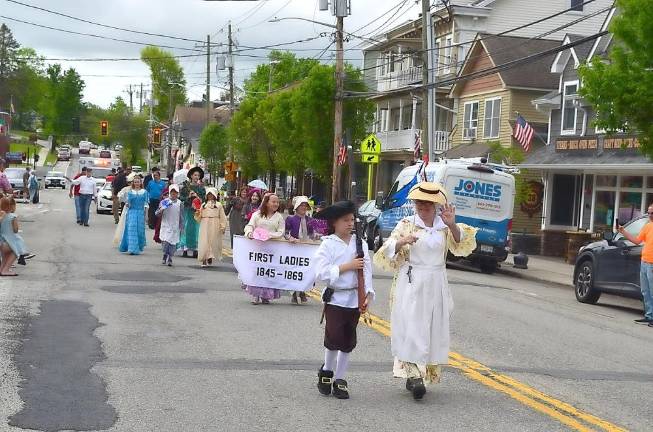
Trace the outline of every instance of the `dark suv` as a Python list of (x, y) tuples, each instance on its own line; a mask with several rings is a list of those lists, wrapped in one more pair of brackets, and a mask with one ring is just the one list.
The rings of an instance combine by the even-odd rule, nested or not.
[[(605, 233), (604, 240), (591, 243), (581, 248), (575, 264), (574, 276), (575, 294), (578, 302), (595, 304), (603, 292), (641, 298), (640, 283), (640, 266), (642, 245), (636, 245), (624, 238), (622, 234)], [(625, 225), (625, 230), (636, 237), (649, 219), (647, 215), (633, 220)]]

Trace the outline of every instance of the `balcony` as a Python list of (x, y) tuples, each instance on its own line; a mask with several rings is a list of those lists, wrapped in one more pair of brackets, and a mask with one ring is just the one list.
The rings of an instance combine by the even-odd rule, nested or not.
[(405, 70), (390, 72), (377, 78), (377, 90), (382, 92), (394, 90), (405, 87), (411, 84), (416, 84), (422, 81), (422, 66), (414, 66)]
[[(375, 134), (381, 142), (381, 147), (383, 152), (413, 151), (415, 143), (415, 133), (420, 130), (410, 129), (405, 130), (389, 131), (380, 131)], [(433, 152), (442, 152), (450, 149), (449, 137), (449, 133), (445, 131), (435, 131), (435, 136), (434, 143), (431, 147)]]

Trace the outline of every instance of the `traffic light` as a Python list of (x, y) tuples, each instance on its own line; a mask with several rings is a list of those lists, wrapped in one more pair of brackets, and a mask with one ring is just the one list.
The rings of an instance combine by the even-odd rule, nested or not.
[(100, 122), (101, 130), (101, 136), (108, 136), (108, 129), (109, 125), (108, 121), (102, 121)]
[(152, 134), (152, 142), (155, 144), (160, 144), (161, 142), (161, 129), (159, 128), (154, 128)]

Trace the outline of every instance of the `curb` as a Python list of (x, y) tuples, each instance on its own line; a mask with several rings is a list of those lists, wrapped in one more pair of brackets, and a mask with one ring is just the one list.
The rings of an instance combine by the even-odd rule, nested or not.
[(555, 285), (562, 288), (567, 289), (573, 289), (573, 283), (563, 283), (544, 279), (513, 270), (501, 267), (502, 268), (497, 269), (497, 273), (516, 278), (530, 281), (544, 284)]

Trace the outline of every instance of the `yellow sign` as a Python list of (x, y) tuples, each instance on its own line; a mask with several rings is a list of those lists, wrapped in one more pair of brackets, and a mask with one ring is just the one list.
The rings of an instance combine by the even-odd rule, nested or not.
[(362, 161), (363, 163), (372, 164), (378, 164), (380, 159), (378, 154), (374, 154), (364, 153), (362, 155)]
[(378, 155), (381, 153), (381, 143), (377, 137), (373, 134), (370, 134), (368, 137), (361, 141), (361, 153), (375, 154)]

